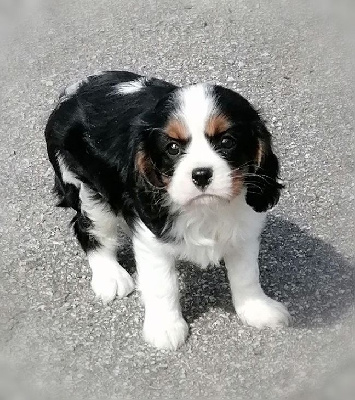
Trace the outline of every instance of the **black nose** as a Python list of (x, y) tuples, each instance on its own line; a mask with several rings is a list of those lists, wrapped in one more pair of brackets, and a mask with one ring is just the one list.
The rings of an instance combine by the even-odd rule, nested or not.
[(212, 168), (194, 168), (192, 172), (192, 180), (194, 184), (198, 187), (202, 189), (206, 187), (212, 180), (212, 177), (213, 173)]

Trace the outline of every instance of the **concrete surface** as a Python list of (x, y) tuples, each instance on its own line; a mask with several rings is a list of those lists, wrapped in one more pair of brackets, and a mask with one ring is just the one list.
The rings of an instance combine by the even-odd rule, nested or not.
[[(11, 400), (22, 393), (24, 398), (95, 399), (238, 399), (242, 400), (315, 399), (344, 400), (354, 371), (352, 339), (353, 316), (354, 214), (354, 156), (352, 76), (347, 61), (349, 46), (341, 16), (333, 2), (229, 0), (137, 1), (122, 0), (36, 1), (18, 20), (2, 45), (0, 183), (1, 190), (0, 339), (1, 346), (0, 399)], [(282, 176), (288, 185), (279, 204), (272, 212), (263, 239), (261, 259), (262, 281), (267, 292), (286, 303), (295, 319), (294, 327), (277, 331), (259, 331), (242, 325), (233, 311), (224, 268), (202, 271), (185, 264), (180, 266), (183, 310), (192, 330), (187, 344), (176, 352), (158, 351), (146, 345), (141, 338), (142, 310), (137, 293), (126, 299), (104, 306), (95, 301), (89, 286), (90, 274), (86, 261), (69, 231), (70, 212), (54, 208), (51, 192), (52, 173), (46, 158), (43, 127), (60, 89), (87, 74), (101, 69), (127, 69), (168, 79), (176, 83), (215, 81), (238, 90), (260, 108), (269, 122), (282, 163)], [(125, 239), (120, 257), (132, 268), (131, 246)]]

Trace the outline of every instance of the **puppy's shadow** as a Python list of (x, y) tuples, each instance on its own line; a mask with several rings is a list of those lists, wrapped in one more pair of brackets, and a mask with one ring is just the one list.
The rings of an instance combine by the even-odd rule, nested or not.
[[(287, 304), (290, 311), (294, 317), (294, 326), (299, 327), (322, 326), (335, 323), (352, 305), (353, 298), (352, 289), (353, 266), (342, 257), (332, 246), (317, 238), (311, 236), (296, 225), (281, 218), (270, 215), (262, 236), (259, 261), (260, 265), (261, 281), (263, 288), (268, 295)], [(190, 323), (201, 316), (212, 307), (221, 308), (231, 313), (235, 313), (232, 302), (225, 266), (211, 267), (204, 270), (189, 263), (181, 263), (179, 267), (182, 284), (181, 303), (184, 317)], [(118, 254), (119, 261), (132, 274), (135, 270), (134, 257), (130, 243), (126, 239)]]
[[(301, 327), (323, 326), (336, 322), (352, 305), (352, 276), (353, 266), (342, 257), (332, 246), (317, 238), (311, 236), (292, 223), (277, 217), (269, 216), (268, 222), (262, 235), (260, 255), (259, 259), (262, 285), (267, 294), (287, 304), (289, 309), (294, 317), (294, 326)], [(185, 262), (181, 267), (181, 271), (184, 287), (181, 300), (183, 309), (183, 313), (188, 322), (192, 322), (212, 307), (219, 307), (229, 312), (234, 313), (225, 267), (213, 267), (206, 270), (202, 270)]]

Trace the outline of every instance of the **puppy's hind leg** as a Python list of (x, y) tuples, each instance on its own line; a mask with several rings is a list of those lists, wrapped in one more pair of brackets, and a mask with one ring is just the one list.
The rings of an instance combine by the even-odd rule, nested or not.
[(106, 303), (114, 299), (116, 295), (120, 298), (124, 297), (131, 293), (134, 289), (134, 284), (133, 280), (129, 274), (118, 262), (116, 258), (117, 246), (117, 217), (108, 204), (104, 202), (100, 196), (84, 184), (81, 184), (79, 198), (80, 196), (80, 210), (75, 219), (74, 226), (74, 230), (79, 241), (82, 247), (87, 254), (90, 267), (92, 271), (92, 288), (96, 296)]

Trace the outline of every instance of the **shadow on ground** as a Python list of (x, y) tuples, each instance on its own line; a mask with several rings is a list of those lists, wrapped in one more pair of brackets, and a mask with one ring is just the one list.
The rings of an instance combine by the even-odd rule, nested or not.
[[(263, 287), (267, 294), (286, 303), (294, 317), (294, 327), (305, 327), (322, 326), (335, 323), (352, 304), (352, 266), (330, 245), (321, 240), (311, 236), (289, 221), (273, 216), (269, 216), (268, 222), (262, 236), (260, 258), (261, 281)], [(183, 263), (179, 266), (183, 287), (181, 300), (184, 317), (190, 323), (202, 315), (212, 307), (222, 308), (228, 312), (234, 313), (226, 271), (223, 266), (210, 268), (203, 270), (189, 263)], [(119, 257), (121, 263), (132, 273), (134, 269), (134, 258), (131, 246), (125, 246), (125, 250), (120, 252)]]

